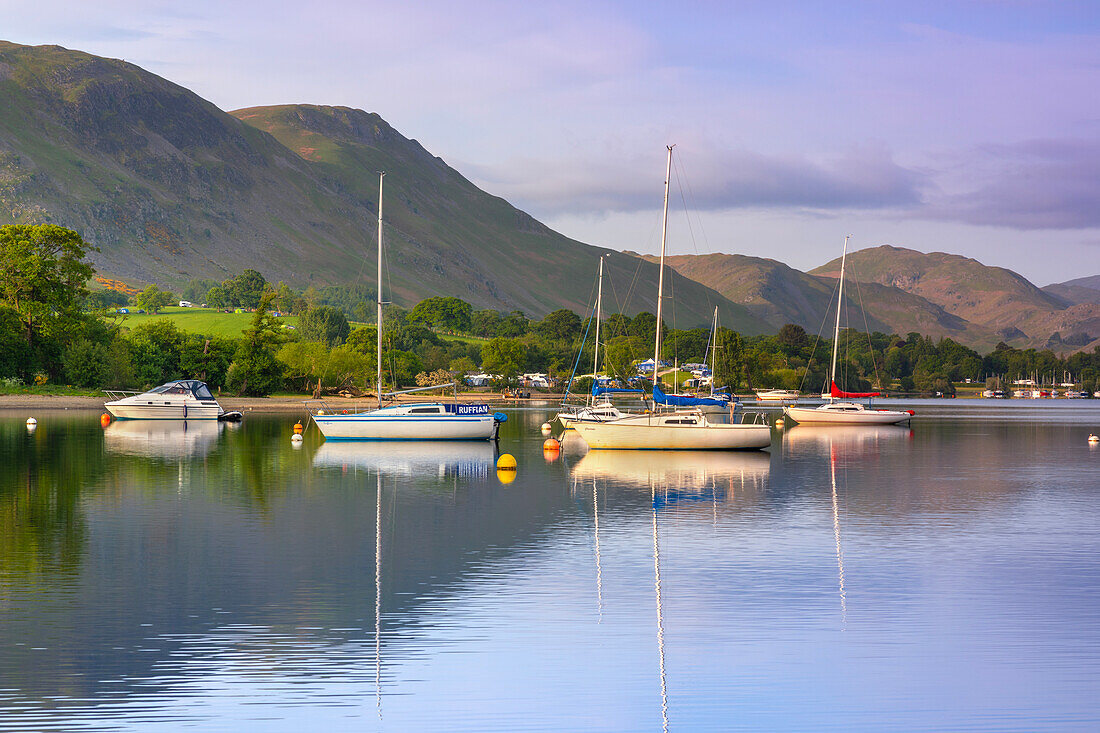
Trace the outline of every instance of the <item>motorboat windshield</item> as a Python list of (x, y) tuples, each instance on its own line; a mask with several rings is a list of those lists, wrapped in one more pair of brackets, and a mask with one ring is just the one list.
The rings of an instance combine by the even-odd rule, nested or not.
[(200, 400), (213, 400), (214, 397), (205, 383), (197, 380), (177, 380), (157, 387), (149, 391), (149, 393), (156, 394), (167, 394), (184, 395), (191, 394)]

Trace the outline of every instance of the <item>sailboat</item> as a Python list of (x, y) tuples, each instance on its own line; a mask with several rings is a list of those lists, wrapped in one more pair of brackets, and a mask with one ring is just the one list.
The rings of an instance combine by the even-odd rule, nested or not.
[[(377, 302), (377, 388), (378, 406), (374, 410), (337, 412), (327, 407), (323, 401), (309, 401), (307, 405), (313, 420), (327, 440), (488, 440), (496, 437), (499, 425), (507, 419), (504, 414), (491, 412), (488, 404), (471, 404), (434, 402), (401, 404), (383, 407), (382, 374), (382, 341), (383, 315), (382, 311), (383, 189), (384, 171), (379, 176)], [(429, 389), (452, 386), (448, 384), (391, 393), (387, 396)]]
[[(610, 388), (600, 386), (597, 379), (598, 369), (600, 322), (602, 307), (602, 290), (604, 263), (604, 255), (600, 256), (599, 263), (597, 297), (595, 311), (595, 327), (593, 373), (593, 384), (590, 394), (586, 398), (586, 404), (567, 407), (563, 406), (557, 417), (563, 428), (569, 430), (577, 421), (600, 422), (619, 419), (625, 415), (609, 400), (608, 395), (619, 393), (644, 394), (643, 390)], [(605, 399), (596, 401), (600, 396)]]
[[(767, 447), (771, 444), (771, 430), (767, 424), (720, 423), (712, 422), (701, 406), (691, 406), (686, 409), (625, 415), (617, 419), (600, 422), (578, 422), (571, 423), (591, 449), (695, 450), (759, 449)], [(655, 403), (664, 395), (659, 386), (658, 367), (660, 359), (661, 325), (664, 279), (664, 264), (667, 236), (668, 201), (673, 147), (669, 145), (666, 171), (656, 321), (655, 347), (653, 377)]]
[(902, 411), (895, 410), (875, 409), (861, 403), (849, 401), (856, 398), (870, 398), (882, 395), (876, 392), (864, 393), (842, 391), (836, 383), (836, 366), (839, 338), (840, 317), (843, 300), (843, 290), (847, 245), (850, 237), (845, 237), (838, 288), (837, 310), (830, 373), (830, 392), (821, 396), (827, 400), (825, 404), (815, 407), (786, 406), (783, 411), (787, 417), (799, 423), (838, 424), (881, 425), (899, 424), (910, 420), (914, 413), (910, 410)]

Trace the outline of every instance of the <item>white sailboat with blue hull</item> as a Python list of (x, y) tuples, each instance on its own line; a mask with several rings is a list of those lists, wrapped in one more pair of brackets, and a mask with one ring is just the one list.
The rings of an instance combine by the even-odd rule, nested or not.
[[(377, 385), (378, 405), (376, 409), (360, 411), (338, 411), (332, 409), (322, 401), (311, 401), (307, 403), (313, 420), (326, 440), (394, 440), (398, 441), (421, 440), (487, 440), (496, 438), (499, 425), (507, 419), (504, 413), (493, 413), (487, 404), (472, 404), (436, 402), (402, 404), (383, 407), (382, 374), (382, 248), (383, 244), (382, 185), (385, 173), (381, 173), (379, 180), (378, 233), (377, 340)], [(423, 389), (437, 389), (453, 385), (440, 385)]]

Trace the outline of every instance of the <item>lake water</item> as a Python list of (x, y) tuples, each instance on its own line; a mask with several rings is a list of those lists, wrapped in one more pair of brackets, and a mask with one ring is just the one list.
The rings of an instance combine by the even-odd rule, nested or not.
[(96, 412), (37, 411), (38, 429), (28, 435), (25, 412), (0, 414), (0, 730), (598, 730), (1098, 730), (1100, 725), (1100, 454), (1085, 439), (1100, 428), (1100, 401), (985, 403), (961, 400), (920, 404), (912, 429), (793, 428), (776, 435), (770, 452), (721, 454), (590, 452), (570, 440), (555, 461), (543, 456), (538, 428), (549, 411), (512, 410), (499, 447), (520, 463), (514, 482), (501, 483), (491, 444), (323, 444), (312, 426), (299, 450), (288, 441), (293, 417), (248, 415), (241, 426), (128, 422), (101, 429)]

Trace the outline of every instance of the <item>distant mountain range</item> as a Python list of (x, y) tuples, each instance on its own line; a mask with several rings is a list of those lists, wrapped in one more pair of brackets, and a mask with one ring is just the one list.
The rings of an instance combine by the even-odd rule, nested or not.
[[(985, 351), (1002, 341), (1021, 347), (1049, 347), (1062, 352), (1094, 347), (1100, 338), (1100, 277), (1084, 278), (1040, 289), (1015, 272), (957, 255), (921, 252), (885, 245), (849, 253), (847, 262), (844, 322), (852, 327), (904, 334), (915, 331), (932, 337), (947, 337)], [(775, 328), (787, 322), (796, 323), (816, 334), (836, 298), (836, 281), (841, 266), (839, 257), (805, 274), (771, 259), (723, 254), (669, 256), (665, 261), (680, 273), (714, 289), (769, 322)], [(658, 258), (647, 254), (642, 258), (652, 262)]]
[[(535, 317), (565, 306), (581, 313), (590, 307), (599, 255), (607, 255), (606, 311), (653, 311), (658, 274), (654, 259), (590, 246), (562, 236), (500, 198), (482, 191), (416, 141), (402, 136), (376, 114), (343, 107), (287, 105), (224, 112), (188, 90), (133, 65), (55, 46), (26, 46), (0, 41), (0, 224), (51, 222), (73, 227), (101, 249), (91, 259), (103, 274), (134, 282), (178, 286), (191, 277), (225, 278), (249, 267), (297, 286), (373, 282), (379, 170), (387, 170), (384, 207), (388, 297), (406, 306), (432, 295), (455, 295), (481, 308), (520, 309)], [(1003, 340), (1016, 345), (1075, 350), (1100, 339), (1100, 275), (1038, 289), (1020, 275), (960, 256), (881, 246), (850, 255), (846, 321), (854, 328), (945, 336), (984, 350)], [(714, 306), (719, 305), (723, 324), (749, 334), (768, 333), (791, 321), (817, 333), (833, 298), (839, 259), (805, 274), (773, 260), (731, 254), (672, 256), (669, 285), (677, 327), (707, 324)]]

